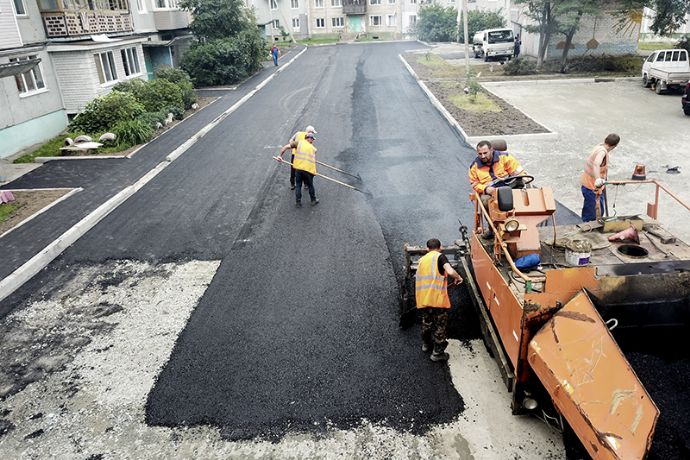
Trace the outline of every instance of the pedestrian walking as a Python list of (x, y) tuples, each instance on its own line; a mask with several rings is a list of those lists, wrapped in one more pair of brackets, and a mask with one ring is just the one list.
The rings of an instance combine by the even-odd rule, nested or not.
[(620, 136), (613, 133), (607, 136), (603, 143), (594, 147), (586, 160), (584, 170), (581, 175), (581, 190), (583, 197), (583, 204), (581, 216), (583, 222), (593, 221), (601, 217), (604, 206), (604, 199), (605, 183), (608, 176), (609, 154), (620, 143)]
[[(298, 142), (304, 140), (306, 134), (309, 133), (317, 134), (317, 132), (313, 126), (309, 124), (304, 131), (297, 131), (289, 140), (289, 144), (296, 141)], [(290, 189), (293, 190), (295, 189), (295, 173), (294, 162), (296, 149), (292, 149), (292, 154), (291, 158), (290, 163), (292, 163), (290, 167)]]
[(303, 183), (307, 184), (312, 206), (318, 205), (319, 201), (316, 197), (315, 191), (313, 183), (313, 179), (316, 174), (316, 158), (317, 148), (313, 146), (315, 138), (314, 132), (307, 132), (302, 141), (292, 141), (281, 148), (279, 156), (275, 157), (277, 161), (282, 162), (282, 157), (285, 151), (289, 149), (293, 149), (294, 153), (292, 164), (295, 169), (295, 176), (296, 186), (295, 191), (296, 203), (296, 207), (302, 207), (301, 199), (302, 197), (302, 187)]
[(518, 58), (520, 53), (521, 42), (520, 35), (518, 34), (516, 34), (514, 44), (514, 58)]
[(271, 48), (270, 53), (273, 59), (274, 65), (274, 66), (278, 66), (278, 62), (279, 50), (275, 43), (274, 43)]
[(450, 299), (447, 291), (448, 287), (447, 276), (451, 276), (454, 280), (453, 286), (462, 283), (462, 278), (451, 266), (447, 258), (442, 252), (442, 246), (438, 239), (433, 238), (427, 241), (428, 253), (419, 259), (417, 271), (415, 277), (415, 288), (416, 306), (420, 311), (422, 319), (422, 352), (432, 351), (430, 359), (435, 362), (447, 361), (449, 357), (445, 350), (447, 346), (446, 331), (448, 320), (448, 314), (451, 307)]

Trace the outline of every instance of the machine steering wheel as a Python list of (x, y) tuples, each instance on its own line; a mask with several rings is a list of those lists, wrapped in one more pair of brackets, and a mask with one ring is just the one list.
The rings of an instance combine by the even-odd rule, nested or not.
[(519, 175), (517, 176), (512, 176), (496, 180), (490, 185), (495, 188), (501, 187), (522, 188), (534, 181), (536, 177), (529, 175)]

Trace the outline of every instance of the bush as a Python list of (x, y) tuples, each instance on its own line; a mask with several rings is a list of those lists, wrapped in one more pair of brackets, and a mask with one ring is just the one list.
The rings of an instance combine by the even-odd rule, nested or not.
[(419, 12), (419, 16), (415, 28), (415, 32), (420, 40), (437, 42), (440, 41), (454, 41), (457, 36), (457, 10), (451, 7), (445, 8), (439, 5), (432, 5), (422, 7)]
[(137, 79), (126, 82), (119, 83), (112, 88), (116, 91), (132, 94), (144, 107), (146, 112), (156, 112), (161, 110), (170, 106), (176, 106), (184, 110), (184, 106), (182, 90), (175, 84), (165, 79), (159, 79), (145, 82)]
[(536, 73), (536, 63), (531, 60), (523, 58), (516, 58), (506, 62), (503, 66), (503, 70), (505, 75), (528, 75)]
[[(641, 60), (639, 56), (632, 55), (626, 56), (596, 55), (597, 56), (590, 55), (586, 56), (577, 56), (568, 59), (567, 68), (567, 72), (608, 72), (623, 73), (631, 75), (638, 75), (641, 69)], [(552, 71), (560, 71), (560, 60), (548, 61), (545, 64), (545, 70)]]
[(184, 106), (185, 110), (190, 109), (192, 105), (197, 101), (197, 96), (193, 88), (192, 82), (188, 73), (181, 69), (167, 66), (163, 66), (156, 68), (155, 73), (156, 78), (168, 80), (178, 86), (182, 91)]
[(155, 130), (158, 122), (162, 125), (167, 117), (167, 111), (163, 110), (156, 112), (147, 112), (139, 116), (136, 120), (141, 120), (146, 122), (149, 126)]
[(679, 48), (687, 50), (689, 54), (690, 52), (690, 34), (685, 34), (675, 46), (675, 48)]
[[(502, 13), (502, 10), (496, 11), (490, 11), (474, 10), (468, 12), (468, 39), (471, 44), (475, 33), (481, 30), (505, 27), (505, 20)], [(459, 27), (459, 35), (460, 41), (464, 43), (464, 25), (462, 20)]]
[(112, 131), (117, 135), (117, 140), (122, 147), (126, 148), (149, 141), (152, 137), (154, 133), (154, 129), (148, 124), (147, 120), (142, 118), (138, 118), (133, 120), (122, 121), (116, 124)]
[(120, 82), (113, 86), (112, 90), (126, 93), (130, 93), (136, 96), (137, 91), (140, 91), (142, 87), (146, 85), (146, 81), (137, 78), (126, 81)]
[(178, 107), (174, 106), (170, 106), (163, 110), (164, 115), (165, 113), (165, 118), (167, 118), (168, 113), (172, 113), (175, 120), (182, 120), (184, 117), (184, 111), (182, 110)]
[(119, 122), (133, 120), (140, 115), (145, 112), (144, 106), (130, 93), (113, 91), (104, 96), (95, 98), (87, 104), (83, 111), (75, 117), (70, 124), (71, 131), (79, 131), (87, 133), (93, 133), (110, 130)]
[(237, 36), (230, 38), (218, 39), (203, 43), (196, 44), (184, 55), (181, 66), (190, 75), (196, 86), (210, 86), (236, 83), (246, 78), (261, 67), (261, 62), (265, 54), (265, 44), (263, 39), (256, 30), (242, 31)]

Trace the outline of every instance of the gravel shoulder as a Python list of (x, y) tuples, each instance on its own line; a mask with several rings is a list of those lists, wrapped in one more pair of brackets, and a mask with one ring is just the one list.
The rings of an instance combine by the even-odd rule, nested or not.
[(6, 221), (0, 222), (0, 236), (12, 229), (19, 224), (63, 196), (71, 191), (68, 189), (39, 189), (35, 190), (19, 191), (13, 192), (16, 202), (21, 206), (13, 212)]

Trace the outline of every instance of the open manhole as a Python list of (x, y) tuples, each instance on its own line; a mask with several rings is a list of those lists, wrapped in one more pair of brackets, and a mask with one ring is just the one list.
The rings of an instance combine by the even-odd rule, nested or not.
[(618, 252), (626, 256), (636, 258), (640, 258), (648, 256), (648, 250), (640, 246), (632, 244), (625, 244), (618, 247)]

